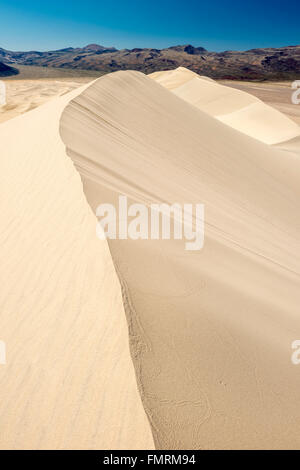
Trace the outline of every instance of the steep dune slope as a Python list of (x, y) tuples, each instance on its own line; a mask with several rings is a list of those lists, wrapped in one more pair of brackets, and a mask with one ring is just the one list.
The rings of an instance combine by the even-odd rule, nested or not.
[(156, 73), (149, 75), (149, 76), (168, 89), (173, 91), (176, 95), (226, 124), (237, 130), (268, 144), (274, 144), (294, 138), (300, 135), (300, 129), (298, 125), (278, 111), (264, 103), (254, 96), (242, 91), (221, 85), (215, 81), (202, 77), (191, 71), (181, 67), (175, 70)]
[(186, 252), (183, 241), (163, 240), (110, 240), (109, 245), (123, 288), (123, 297), (129, 324), (131, 347), (141, 394), (152, 428), (157, 448), (300, 448), (299, 426), (300, 412), (299, 401), (300, 373), (291, 362), (291, 342), (299, 336), (300, 323), (299, 310), (300, 292), (299, 288), (300, 252), (299, 190), (300, 162), (294, 153), (278, 150), (240, 133), (191, 105), (142, 74), (135, 72), (119, 72), (99, 79), (66, 107), (61, 119), (61, 136), (82, 178), (86, 196), (94, 211), (101, 202), (117, 203), (118, 194), (125, 194), (134, 202), (205, 203), (205, 243), (202, 251)]
[(119, 284), (106, 243), (97, 239), (95, 233), (96, 221), (84, 197), (79, 176), (66, 154), (58, 131), (60, 114), (66, 105), (80, 90), (76, 90), (20, 117), (0, 125), (1, 153), (0, 165), (1, 209), (0, 260), (1, 289), (0, 302), (0, 339), (6, 343), (7, 363), (0, 366), (0, 449), (7, 449), (132, 449), (153, 447), (151, 431), (139, 397), (128, 345), (128, 333)]

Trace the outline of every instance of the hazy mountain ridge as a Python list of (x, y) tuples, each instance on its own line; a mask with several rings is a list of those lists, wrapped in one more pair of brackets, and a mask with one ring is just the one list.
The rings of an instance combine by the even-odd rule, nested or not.
[(269, 79), (273, 80), (298, 78), (300, 71), (300, 45), (277, 48), (252, 49), (247, 51), (238, 51), (210, 52), (201, 47), (195, 47), (191, 45), (179, 45), (163, 49), (147, 48), (139, 48), (118, 50), (113, 47), (106, 47), (96, 44), (90, 44), (82, 48), (68, 48), (43, 52), (39, 51), (17, 52), (10, 51), (0, 48), (0, 60), (8, 65), (32, 65), (36, 66), (92, 70), (105, 72), (132, 69), (148, 73), (160, 70), (171, 69), (183, 66), (203, 75), (209, 76), (213, 78), (258, 80)]

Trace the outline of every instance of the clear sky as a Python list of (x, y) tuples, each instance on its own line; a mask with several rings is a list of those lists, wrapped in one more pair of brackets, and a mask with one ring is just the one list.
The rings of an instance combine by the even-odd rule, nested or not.
[(228, 49), (243, 50), (257, 47), (293, 45), (300, 44), (300, 1), (266, 0), (239, 1), (235, 0), (207, 0), (203, 1), (191, 0), (133, 0), (129, 1), (119, 0), (106, 1), (98, 0), (0, 0), (0, 47), (12, 50), (50, 50), (68, 47), (82, 46), (93, 43), (120, 48), (147, 47), (161, 48), (173, 45), (190, 43), (196, 46), (202, 46), (209, 50), (219, 51)]

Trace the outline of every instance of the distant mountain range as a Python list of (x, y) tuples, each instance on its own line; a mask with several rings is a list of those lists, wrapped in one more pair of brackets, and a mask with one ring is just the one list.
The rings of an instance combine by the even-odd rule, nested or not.
[(0, 61), (7, 66), (29, 65), (73, 69), (92, 70), (104, 72), (132, 69), (148, 73), (160, 70), (172, 69), (182, 66), (190, 69), (200, 74), (219, 79), (267, 80), (294, 79), (300, 77), (300, 46), (291, 46), (276, 48), (252, 49), (244, 52), (240, 51), (210, 52), (201, 47), (195, 47), (191, 45), (182, 45), (170, 47), (165, 49), (141, 48), (117, 50), (113, 47), (106, 47), (95, 44), (91, 44), (82, 48), (67, 48), (59, 50), (43, 52), (38, 51), (18, 52), (10, 51), (0, 48)]

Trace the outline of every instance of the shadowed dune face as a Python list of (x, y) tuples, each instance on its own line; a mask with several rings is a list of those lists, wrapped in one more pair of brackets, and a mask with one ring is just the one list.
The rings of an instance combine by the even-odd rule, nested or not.
[(250, 94), (230, 87), (224, 86), (212, 80), (208, 80), (204, 77), (202, 77), (189, 70), (179, 67), (177, 70), (154, 73), (149, 76), (187, 102), (192, 104), (201, 110), (233, 128), (265, 143), (270, 144), (276, 144), (296, 137), (300, 135), (300, 129), (298, 125), (280, 112), (264, 103), (261, 100)]
[(150, 422), (157, 447), (169, 449), (224, 448), (297, 448), (300, 444), (298, 425), (300, 415), (299, 398), (300, 374), (290, 360), (292, 341), (298, 337), (300, 325), (298, 308), (300, 299), (299, 288), (299, 195), (300, 161), (294, 153), (281, 151), (240, 133), (172, 93), (150, 78), (136, 72), (118, 72), (101, 78), (69, 103), (61, 116), (60, 133), (67, 150), (81, 176), (86, 197), (93, 210), (102, 202), (116, 203), (119, 194), (126, 194), (133, 202), (205, 203), (205, 246), (200, 252), (186, 252), (181, 241), (110, 240), (109, 245), (123, 290), (123, 298), (129, 326), (131, 350), (142, 400)]

